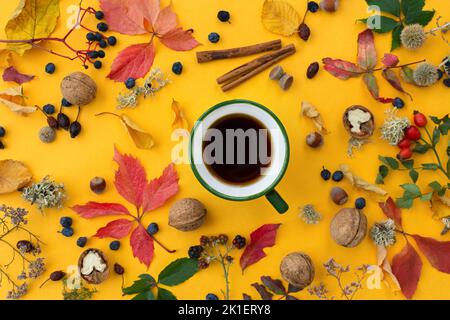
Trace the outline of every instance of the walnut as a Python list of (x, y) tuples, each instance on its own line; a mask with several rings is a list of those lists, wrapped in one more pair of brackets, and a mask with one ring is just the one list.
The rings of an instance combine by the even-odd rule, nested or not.
[(288, 283), (297, 288), (301, 290), (311, 284), (314, 278), (315, 272), (314, 266), (311, 259), (307, 254), (300, 252), (294, 252), (285, 256), (281, 262), (280, 267), (280, 271), (282, 276)]
[(191, 231), (197, 229), (201, 226), (205, 219), (207, 211), (203, 204), (199, 201), (195, 199), (189, 198), (185, 198), (179, 200), (174, 203), (170, 209), (169, 214), (169, 225), (181, 231)]
[(92, 78), (85, 74), (81, 72), (75, 72), (70, 74), (63, 79), (61, 83), (61, 91), (64, 98), (68, 101), (74, 105), (82, 106), (88, 104), (95, 99), (97, 90), (96, 84)]
[(94, 284), (99, 284), (106, 280), (109, 274), (109, 268), (108, 263), (102, 251), (95, 249), (86, 249), (81, 255), (78, 262), (79, 271), (82, 278), (89, 283)]
[(367, 232), (367, 219), (365, 215), (360, 211), (356, 209), (352, 208), (344, 208), (339, 211), (334, 217), (331, 222), (330, 227), (331, 235), (335, 242), (340, 245), (346, 247), (354, 247), (358, 245), (364, 238)]
[(372, 136), (375, 130), (375, 126), (374, 117), (370, 110), (363, 106), (358, 105), (354, 105), (346, 109), (344, 113), (343, 118), (344, 127), (353, 138), (360, 139), (366, 139)]

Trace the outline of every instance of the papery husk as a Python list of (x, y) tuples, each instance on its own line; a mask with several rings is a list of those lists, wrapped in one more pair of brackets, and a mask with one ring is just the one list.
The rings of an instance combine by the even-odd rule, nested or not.
[(352, 185), (363, 190), (374, 193), (381, 196), (385, 196), (388, 194), (386, 191), (375, 185), (370, 183), (363, 179), (353, 174), (350, 170), (349, 166), (345, 164), (341, 164), (343, 165), (340, 165), (340, 169), (343, 173), (346, 178), (350, 181)]
[(301, 111), (302, 115), (312, 120), (318, 131), (324, 134), (328, 134), (328, 130), (324, 127), (323, 120), (320, 113), (315, 106), (314, 107), (311, 103), (304, 101), (303, 100), (301, 107)]

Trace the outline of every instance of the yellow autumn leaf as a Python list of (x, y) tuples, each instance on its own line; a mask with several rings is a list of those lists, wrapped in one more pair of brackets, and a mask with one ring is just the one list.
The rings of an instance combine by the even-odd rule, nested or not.
[[(49, 37), (54, 30), (55, 29), (60, 12), (59, 5), (59, 0), (21, 0), (7, 24), (5, 28), (5, 32), (8, 40), (29, 40)], [(7, 47), (21, 55), (32, 47), (31, 43), (9, 43)]]
[(4, 194), (8, 193), (13, 192), (26, 186), (32, 181), (32, 175), (28, 167), (25, 166), (22, 162), (14, 160), (7, 159), (0, 161), (0, 194)]
[(154, 145), (154, 140), (152, 136), (141, 128), (132, 120), (127, 116), (122, 114), (121, 118), (123, 123), (126, 127), (128, 131), (129, 134), (133, 140), (136, 146), (140, 149), (151, 149)]
[(3, 69), (10, 67), (12, 63), (12, 58), (10, 50), (2, 49), (0, 51), (0, 68)]
[(301, 21), (300, 17), (296, 10), (288, 3), (284, 1), (274, 0), (265, 0), (263, 5), (262, 16), (262, 22), (265, 28), (271, 32), (285, 36), (289, 36), (297, 32), (299, 26)]
[(12, 111), (17, 113), (21, 115), (24, 115), (35, 112), (37, 108), (33, 106), (27, 106), (25, 103), (25, 99), (23, 93), (23, 89), (21, 85), (17, 87), (12, 87), (0, 92), (0, 103), (5, 105)]
[(431, 209), (433, 213), (433, 218), (437, 219), (441, 219), (450, 216), (450, 198), (444, 195), (440, 197), (435, 195), (431, 201)]
[(189, 125), (185, 117), (180, 105), (177, 101), (173, 100), (172, 105), (172, 109), (175, 115), (175, 118), (173, 124), (172, 122), (172, 127), (174, 130), (177, 129), (184, 129), (188, 130), (189, 129)]

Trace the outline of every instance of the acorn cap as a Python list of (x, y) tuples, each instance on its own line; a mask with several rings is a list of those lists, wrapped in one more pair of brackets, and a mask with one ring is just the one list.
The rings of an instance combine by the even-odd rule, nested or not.
[[(345, 110), (343, 117), (343, 123), (345, 128), (351, 136), (357, 139), (366, 139), (372, 136), (375, 130), (375, 126), (374, 117), (371, 111), (365, 107), (360, 105), (353, 105)], [(360, 133), (352, 132), (352, 126), (348, 118), (349, 111), (359, 109), (370, 114), (372, 118), (368, 121), (360, 125)]]
[(307, 254), (300, 252), (294, 252), (285, 256), (281, 262), (280, 267), (280, 271), (282, 276), (288, 283), (297, 288), (301, 290), (311, 284), (314, 278), (315, 272), (314, 266), (311, 259)]
[(93, 100), (95, 99), (97, 91), (97, 86), (93, 79), (87, 75), (81, 72), (75, 72), (68, 75), (62, 80), (61, 85), (61, 91), (64, 98), (72, 104), (75, 105), (81, 106), (89, 104)]
[(191, 198), (186, 198), (178, 200), (174, 203), (170, 209), (169, 214), (169, 225), (181, 231), (191, 231), (196, 229), (200, 227), (203, 223), (205, 219), (207, 211), (203, 204), (199, 201), (195, 199)]
[(87, 282), (91, 284), (99, 284), (106, 280), (109, 274), (109, 268), (108, 263), (102, 251), (100, 250), (91, 248), (84, 251), (80, 256), (78, 262), (79, 272), (81, 277)]
[(330, 227), (331, 236), (337, 244), (346, 247), (354, 247), (358, 245), (364, 238), (367, 232), (367, 219), (365, 215), (359, 210), (352, 208), (343, 208), (334, 216), (331, 222)]

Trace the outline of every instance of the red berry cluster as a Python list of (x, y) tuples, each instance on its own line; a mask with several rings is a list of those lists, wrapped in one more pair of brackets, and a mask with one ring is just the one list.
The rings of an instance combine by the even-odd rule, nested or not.
[(419, 129), (427, 125), (427, 119), (424, 114), (414, 110), (414, 115), (413, 120), (415, 125), (412, 125), (406, 128), (404, 132), (404, 138), (396, 145), (401, 149), (397, 155), (398, 160), (406, 160), (412, 157), (413, 153), (413, 148), (412, 150), (413, 143), (421, 139), (421, 133)]

